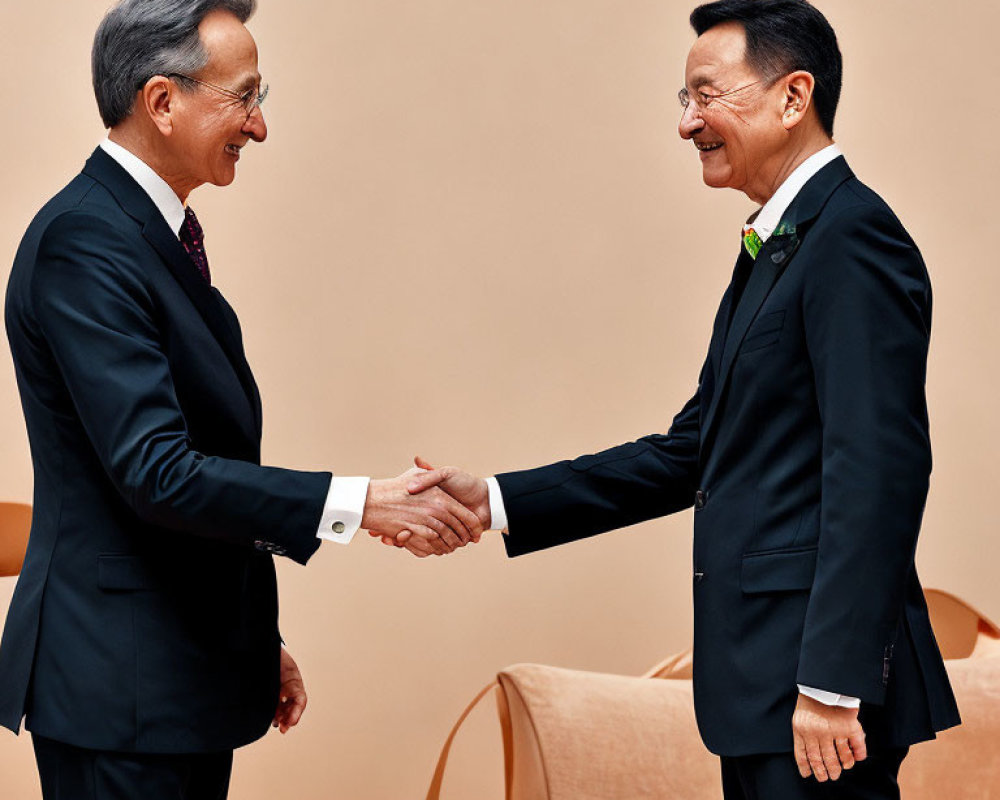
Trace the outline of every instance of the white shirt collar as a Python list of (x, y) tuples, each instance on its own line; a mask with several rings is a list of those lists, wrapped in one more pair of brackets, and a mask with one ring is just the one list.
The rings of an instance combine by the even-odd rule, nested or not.
[(185, 208), (170, 186), (149, 166), (133, 153), (109, 139), (105, 139), (99, 146), (135, 180), (151, 199), (175, 235), (179, 235), (185, 221)]
[(766, 242), (780, 222), (786, 210), (808, 181), (823, 167), (842, 155), (837, 144), (831, 144), (808, 158), (793, 171), (768, 201), (744, 227), (745, 233), (751, 226), (763, 242)]

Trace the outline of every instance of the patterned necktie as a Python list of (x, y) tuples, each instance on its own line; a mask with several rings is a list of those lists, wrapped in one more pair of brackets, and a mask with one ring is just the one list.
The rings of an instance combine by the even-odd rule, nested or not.
[(185, 210), (185, 221), (180, 232), (180, 241), (192, 261), (207, 284), (211, 285), (211, 276), (207, 256), (204, 245), (204, 236), (202, 228), (193, 210), (188, 206)]
[(743, 244), (748, 254), (755, 260), (760, 250), (763, 246), (763, 242), (752, 226), (743, 233)]

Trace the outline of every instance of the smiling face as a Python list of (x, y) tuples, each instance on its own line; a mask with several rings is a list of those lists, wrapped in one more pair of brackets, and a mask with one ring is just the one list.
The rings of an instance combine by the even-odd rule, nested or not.
[(685, 85), (690, 101), (684, 111), (679, 126), (679, 134), (683, 139), (692, 141), (698, 149), (703, 171), (703, 180), (708, 186), (733, 188), (744, 192), (758, 202), (764, 202), (777, 187), (773, 185), (786, 159), (785, 152), (789, 144), (789, 127), (787, 121), (789, 98), (784, 81), (769, 81), (754, 70), (745, 60), (746, 38), (742, 24), (730, 22), (711, 28), (696, 40), (687, 59)]
[(267, 128), (261, 110), (256, 107), (249, 116), (239, 101), (225, 92), (240, 95), (255, 91), (260, 83), (256, 43), (243, 24), (230, 12), (216, 11), (206, 16), (199, 27), (202, 44), (209, 57), (207, 65), (192, 77), (211, 85), (196, 84), (189, 90), (175, 93), (172, 104), (173, 125), (169, 143), (175, 176), (171, 183), (185, 190), (177, 193), (184, 196), (197, 186), (207, 182), (222, 187), (233, 182), (241, 148), (249, 141), (262, 142), (267, 138)]

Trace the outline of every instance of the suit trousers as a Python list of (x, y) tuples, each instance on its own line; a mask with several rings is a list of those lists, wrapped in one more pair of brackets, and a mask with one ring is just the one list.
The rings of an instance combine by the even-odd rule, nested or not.
[(228, 794), (233, 756), (232, 751), (204, 754), (159, 755), (111, 752), (84, 749), (32, 734), (32, 738), (44, 800), (196, 800), (225, 800)]
[(792, 753), (788, 753), (721, 758), (724, 800), (901, 800), (897, 779), (900, 766), (909, 749), (903, 748), (869, 752), (867, 759), (844, 771), (837, 781), (818, 782), (814, 777), (802, 779)]

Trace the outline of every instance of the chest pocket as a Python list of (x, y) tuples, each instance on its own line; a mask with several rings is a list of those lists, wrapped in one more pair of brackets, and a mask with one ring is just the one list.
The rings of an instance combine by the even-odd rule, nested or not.
[(780, 339), (785, 317), (785, 310), (764, 314), (757, 319), (748, 331), (741, 346), (737, 357), (769, 347), (777, 343)]

